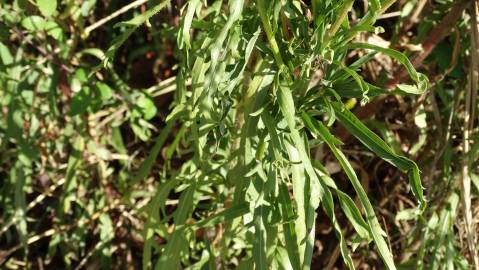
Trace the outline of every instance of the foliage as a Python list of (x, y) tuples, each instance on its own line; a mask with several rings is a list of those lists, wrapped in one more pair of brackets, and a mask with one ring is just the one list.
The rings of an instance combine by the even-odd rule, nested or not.
[[(438, 62), (444, 80), (432, 85), (400, 49), (376, 45), (366, 39), (390, 31), (391, 41), (401, 35), (390, 26), (379, 26), (378, 20), (395, 1), (368, 0), (366, 9), (358, 8), (353, 0), (291, 1), (244, 0), (214, 1), (149, 1), (140, 10), (128, 11), (97, 29), (87, 28), (99, 13), (104, 18), (122, 8), (120, 0), (107, 5), (98, 0), (32, 1), (0, 1), (0, 97), (3, 114), (0, 118), (0, 173), (5, 180), (0, 188), (2, 222), (0, 263), (14, 269), (19, 261), (31, 269), (38, 263), (30, 258), (41, 257), (41, 262), (52, 267), (80, 267), (121, 268), (128, 255), (136, 260), (128, 264), (145, 269), (311, 269), (317, 262), (318, 224), (326, 224), (334, 233), (342, 260), (336, 265), (356, 269), (360, 256), (384, 269), (449, 267), (467, 269), (468, 263), (458, 244), (462, 236), (454, 230), (454, 218), (459, 215), (461, 193), (452, 179), (460, 172), (453, 160), (463, 154), (455, 146), (450, 125), (463, 121), (457, 103), (466, 98), (454, 93), (467, 82), (452, 60), (466, 58), (470, 53), (466, 48), (447, 56), (451, 66), (444, 59), (450, 39), (434, 50), (427, 62)], [(340, 126), (355, 138), (355, 147), (386, 169), (389, 163), (402, 176), (395, 179), (416, 203), (394, 207), (391, 224), (385, 224), (379, 197), (370, 193), (365, 181), (369, 177), (349, 153), (348, 140), (336, 134)], [(351, 112), (387, 95), (405, 101), (413, 126), (420, 134), (407, 148), (386, 120), (364, 121)], [(388, 90), (386, 71), (375, 81), (366, 75), (371, 65), (378, 66), (379, 60), (394, 63), (394, 69), (404, 69), (408, 77)], [(168, 74), (145, 86), (148, 56), (152, 51), (159, 56), (152, 69), (167, 69)], [(401, 252), (391, 244), (390, 226), (407, 227)], [(419, 28), (416, 43), (420, 43), (438, 15), (433, 12)], [(408, 1), (396, 23), (402, 25), (417, 1)], [(426, 96), (439, 97), (443, 110), (421, 100)], [(437, 1), (443, 16), (453, 2)], [(471, 157), (479, 151), (473, 131)], [(420, 169), (431, 168), (423, 185)], [(337, 164), (340, 172), (331, 172), (330, 164)], [(468, 30), (468, 19), (457, 26)], [(435, 155), (433, 166), (424, 160)], [(478, 183), (476, 172), (471, 172), (473, 183)], [(445, 144), (432, 138), (439, 133)], [(457, 29), (456, 41), (464, 38)], [(478, 162), (470, 158), (470, 169)]]

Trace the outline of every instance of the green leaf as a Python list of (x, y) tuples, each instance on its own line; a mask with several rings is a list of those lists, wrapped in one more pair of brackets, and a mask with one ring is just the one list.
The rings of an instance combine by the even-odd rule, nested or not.
[(380, 0), (371, 0), (367, 2), (371, 5), (371, 7), (372, 11), (376, 13), (376, 12), (380, 10), (381, 6)]
[(206, 227), (213, 226), (222, 222), (229, 221), (230, 221), (236, 218), (240, 217), (249, 212), (249, 204), (245, 202), (246, 203), (241, 203), (228, 208), (219, 213), (198, 222), (190, 226), (190, 229), (193, 230)]
[[(290, 136), (294, 146), (299, 153), (299, 157), (304, 167), (307, 176), (304, 185), (310, 188), (304, 193), (308, 196), (309, 200), (304, 202), (308, 207), (306, 211), (306, 223), (307, 233), (306, 246), (303, 264), (303, 268), (308, 269), (311, 262), (315, 237), (313, 227), (315, 223), (315, 210), (319, 205), (318, 197), (323, 203), (323, 207), (331, 221), (338, 237), (340, 241), (340, 248), (343, 258), (350, 269), (354, 269), (354, 264), (347, 248), (347, 246), (339, 224), (334, 213), (334, 202), (330, 191), (327, 185), (323, 179), (317, 175), (315, 168), (313, 167), (307, 151), (304, 142), (297, 129), (295, 122), (295, 110), (293, 98), (290, 90), (280, 86), (278, 93), (278, 99), (281, 111), (286, 119), (290, 130)], [(296, 160), (290, 160), (292, 163)], [(294, 158), (292, 155), (290, 158)]]
[(188, 1), (188, 7), (186, 13), (186, 14), (183, 18), (181, 27), (181, 31), (179, 32), (178, 39), (179, 48), (182, 49), (185, 44), (187, 49), (191, 48), (190, 39), (190, 31), (195, 11), (199, 8), (201, 4), (201, 0), (190, 0), (192, 1)]
[(27, 242), (28, 234), (27, 219), (26, 198), (26, 194), (24, 189), (25, 185), (26, 178), (29, 178), (25, 175), (25, 171), (29, 169), (22, 166), (21, 162), (15, 162), (14, 166), (11, 169), (10, 174), (11, 178), (10, 181), (15, 184), (14, 189), (14, 208), (15, 206), (14, 215), (14, 219), (17, 220), (16, 225), (20, 240), (21, 244), (26, 251), (28, 247)]
[(170, 0), (164, 0), (159, 4), (150, 9), (144, 13), (135, 17), (129, 21), (121, 22), (115, 25), (116, 28), (122, 27), (126, 27), (122, 34), (115, 38), (114, 38), (105, 54), (105, 58), (102, 61), (104, 67), (108, 66), (107, 65), (113, 58), (117, 49), (120, 48), (123, 43), (128, 39), (130, 35), (134, 33), (137, 28), (144, 23), (153, 16), (159, 12), (170, 3)]
[(416, 86), (405, 84), (398, 84), (396, 87), (400, 90), (406, 93), (412, 94), (419, 95), (425, 92), (423, 91), (422, 91)]
[(471, 173), (470, 176), (471, 177), (471, 181), (476, 190), (476, 193), (479, 194), (479, 176), (476, 174)]
[(40, 31), (45, 29), (45, 23), (46, 23), (45, 19), (39, 16), (31, 16), (27, 17), (21, 21), (21, 25), (26, 29), (32, 32)]
[(48, 17), (52, 15), (53, 15), (56, 10), (57, 6), (57, 0), (36, 0), (38, 7), (40, 11), (44, 16)]
[(106, 84), (101, 82), (97, 82), (96, 85), (97, 88), (100, 94), (100, 97), (102, 101), (108, 101), (113, 96), (113, 92), (111, 88)]
[(267, 235), (263, 212), (264, 212), (265, 205), (260, 205), (256, 210), (254, 214), (254, 223), (255, 233), (254, 235), (256, 244), (253, 247), (253, 257), (255, 264), (255, 269), (262, 270), (268, 270), (267, 250), (267, 246), (266, 242)]
[(148, 156), (143, 162), (138, 171), (131, 181), (131, 185), (134, 185), (140, 181), (141, 181), (150, 174), (152, 167), (166, 140), (173, 126), (174, 120), (167, 122), (167, 124), (162, 130)]
[[(285, 222), (283, 225), (283, 230), (285, 237), (286, 250), (289, 257), (289, 261), (295, 269), (301, 269), (301, 261), (304, 257), (305, 247), (303, 239), (306, 239), (306, 217), (305, 217), (307, 209), (305, 208), (304, 201), (308, 198), (304, 190), (304, 183), (297, 180), (302, 176), (304, 176), (298, 169), (302, 167), (297, 164), (292, 164), (293, 178), (293, 195), (295, 200), (298, 216), (295, 222)], [(268, 111), (264, 111), (262, 114), (262, 119), (269, 132), (271, 139), (273, 155), (276, 161), (279, 162), (283, 160), (279, 151), (282, 147), (280, 139), (275, 127), (274, 121)], [(293, 203), (290, 197), (285, 181), (281, 181), (279, 185), (279, 199), (283, 217), (284, 220), (294, 216)], [(294, 150), (288, 143), (288, 150), (291, 155)]]
[(361, 238), (368, 240), (370, 239), (370, 231), (369, 227), (365, 221), (364, 221), (363, 217), (360, 212), (353, 200), (346, 194), (338, 190), (336, 190), (341, 207), (344, 213), (352, 225), (355, 230)]
[(52, 37), (58, 41), (61, 41), (63, 38), (63, 31), (62, 29), (56, 22), (52, 21), (47, 21), (44, 26), (44, 28), (48, 35)]
[(73, 116), (80, 114), (82, 114), (86, 112), (91, 103), (91, 99), (90, 92), (89, 88), (84, 87), (86, 88), (83, 88), (78, 92), (74, 94), (71, 100), (71, 104), (70, 113)]
[(139, 107), (143, 115), (143, 117), (145, 120), (149, 120), (153, 118), (156, 114), (157, 110), (155, 105), (152, 99), (149, 97), (145, 95), (142, 95), (137, 101), (137, 103), (135, 105)]
[(34, 15), (26, 18), (22, 20), (21, 25), (32, 33), (36, 33), (39, 32), (44, 31), (50, 36), (57, 40), (62, 40), (63, 38), (63, 31), (59, 25), (56, 22), (52, 21), (48, 21), (43, 18), (39, 16)]
[(399, 90), (403, 91), (407, 93), (416, 94), (422, 94), (428, 87), (428, 81), (427, 77), (423, 74), (417, 72), (412, 64), (406, 56), (400, 52), (392, 49), (382, 47), (375, 45), (364, 43), (353, 43), (345, 46), (345, 48), (356, 49), (367, 49), (377, 51), (383, 53), (396, 60), (404, 66), (412, 80), (416, 82), (416, 86), (407, 86), (403, 84), (398, 85)]
[(177, 227), (170, 237), (169, 236), (168, 241), (160, 258), (155, 266), (155, 269), (179, 269), (180, 265), (181, 251), (187, 251), (188, 247), (188, 234), (184, 227), (182, 227), (190, 216), (194, 209), (194, 194), (196, 191), (196, 185), (193, 180), (193, 184), (188, 187), (181, 195), (179, 199), (179, 204), (173, 215), (174, 222)]
[[(382, 230), (378, 221), (372, 205), (371, 204), (352, 166), (342, 152), (335, 146), (333, 136), (329, 131), (327, 127), (320, 122), (311, 119), (307, 121), (313, 122), (315, 126), (315, 130), (312, 132), (317, 132), (329, 147), (345, 172), (352, 184), (366, 213), (367, 218), (366, 218), (373, 239), (382, 258), (388, 269), (396, 269), (392, 254), (385, 240), (382, 235)], [(310, 116), (303, 112), (302, 117), (307, 119)]]
[[(283, 230), (285, 235), (285, 244), (289, 262), (296, 269), (301, 269), (301, 263), (300, 258), (304, 258), (304, 248), (300, 248), (298, 245), (300, 244), (299, 240), (297, 237), (297, 230), (301, 230), (305, 233), (305, 228), (304, 217), (302, 218), (298, 218), (296, 224), (289, 222), (285, 222), (283, 226)], [(280, 199), (283, 215), (287, 215), (289, 217), (294, 215), (292, 202), (289, 195), (286, 184), (281, 182), (280, 189)], [(300, 213), (304, 216), (304, 211), (302, 210), (297, 212)]]
[(426, 202), (423, 195), (423, 189), (419, 173), (419, 168), (414, 162), (402, 156), (395, 154), (393, 150), (377, 135), (368, 128), (353, 114), (348, 110), (344, 108), (338, 103), (333, 103), (333, 107), (337, 118), (344, 127), (364, 145), (380, 157), (400, 169), (408, 172), (411, 189), (419, 204), (419, 208), (423, 210), (426, 206)]
[(411, 220), (415, 219), (421, 214), (419, 210), (417, 209), (403, 209), (396, 214), (396, 216), (395, 220), (399, 221), (400, 220)]
[(2, 65), (6, 66), (12, 64), (14, 60), (12, 54), (11, 54), (9, 49), (6, 45), (1, 42), (0, 43), (0, 60), (2, 64)]
[(151, 265), (152, 248), (154, 244), (155, 238), (154, 238), (156, 229), (159, 225), (161, 221), (160, 214), (160, 210), (163, 214), (165, 213), (164, 209), (166, 204), (167, 197), (170, 192), (178, 183), (178, 179), (175, 178), (161, 184), (156, 187), (156, 193), (146, 208), (147, 216), (147, 221), (143, 231), (144, 237), (144, 241), (142, 261), (144, 270), (150, 269)]

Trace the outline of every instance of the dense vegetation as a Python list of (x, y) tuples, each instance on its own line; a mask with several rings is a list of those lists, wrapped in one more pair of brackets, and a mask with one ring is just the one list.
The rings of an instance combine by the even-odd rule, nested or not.
[(227, 1), (113, 0), (0, 0), (0, 238), (0, 264), (2, 269), (334, 269), (479, 269), (478, 239), (479, 201), (477, 94), (479, 83), (479, 45), (478, 2), (463, 0), (311, 0), (231, 0)]

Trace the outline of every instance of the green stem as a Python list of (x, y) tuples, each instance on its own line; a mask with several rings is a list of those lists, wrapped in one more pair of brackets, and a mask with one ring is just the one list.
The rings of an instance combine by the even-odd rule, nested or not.
[(259, 14), (265, 31), (273, 54), (273, 56), (280, 70), (287, 70), (287, 66), (285, 65), (280, 52), (279, 47), (275, 39), (269, 19), (266, 11), (264, 5), (264, 0), (257, 0), (256, 3)]
[(348, 13), (351, 9), (353, 5), (354, 1), (355, 0), (349, 0), (343, 4), (339, 13), (339, 17), (337, 19), (331, 27), (326, 36), (325, 39), (324, 43), (325, 43), (329, 42), (331, 38), (335, 35), (342, 23), (345, 19)]

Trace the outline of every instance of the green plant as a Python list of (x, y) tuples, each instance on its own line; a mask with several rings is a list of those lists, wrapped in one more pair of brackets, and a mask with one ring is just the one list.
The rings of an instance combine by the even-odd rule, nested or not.
[[(363, 104), (387, 90), (364, 81), (358, 71), (375, 53), (383, 53), (404, 65), (413, 80), (413, 85), (399, 85), (394, 92), (420, 94), (426, 89), (427, 81), (424, 75), (417, 73), (405, 56), (394, 50), (352, 41), (359, 33), (381, 30), (374, 26), (375, 20), (392, 2), (369, 1), (370, 9), (362, 18), (350, 25), (348, 14), (354, 1), (312, 1), (312, 6), (306, 6), (300, 1), (250, 1), (233, 0), (228, 2), (228, 11), (225, 17), (221, 0), (207, 5), (200, 1), (189, 1), (185, 7), (178, 34), (178, 45), (184, 51), (177, 81), (176, 104), (167, 122), (179, 122), (191, 132), (184, 135), (186, 147), (192, 147), (193, 155), (177, 174), (166, 177), (148, 211), (151, 224), (149, 235), (162, 224), (172, 222), (176, 230), (170, 235), (156, 264), (157, 269), (178, 268), (190, 248), (200, 244), (208, 253), (209, 263), (214, 263), (215, 253), (229, 266), (234, 246), (246, 249), (247, 253), (237, 267), (250, 267), (254, 264), (257, 269), (266, 269), (272, 266), (297, 269), (309, 269), (314, 245), (316, 211), (319, 206), (326, 212), (340, 242), (342, 256), (349, 268), (354, 268), (349, 247), (334, 212), (334, 195), (357, 233), (353, 247), (373, 241), (385, 265), (390, 269), (395, 269), (394, 260), (372, 206), (351, 164), (338, 147), (341, 143), (330, 133), (330, 128), (337, 120), (375, 154), (409, 174), (411, 189), (418, 201), (420, 209), (424, 209), (425, 203), (417, 165), (396, 153), (352, 114), (343, 103), (346, 99), (359, 98)], [(349, 178), (360, 201), (359, 209), (351, 197), (337, 188), (321, 163), (310, 157), (311, 150), (321, 147), (321, 143), (326, 143)], [(224, 224), (221, 241), (217, 248), (204, 242), (195, 244), (194, 230), (207, 226), (211, 228), (220, 222)], [(158, 216), (158, 206), (164, 205), (169, 189), (181, 190), (179, 205), (172, 214)], [(371, 52), (351, 63), (345, 61), (347, 53), (354, 49), (365, 49)], [(209, 197), (212, 208), (208, 211), (197, 211), (196, 206), (204, 195)], [(145, 245), (144, 262), (150, 262), (152, 237)], [(191, 218), (197, 220), (192, 226), (186, 222)], [(191, 87), (185, 87), (187, 79), (191, 79)], [(205, 258), (198, 265), (208, 262)], [(360, 213), (363, 208), (366, 218)]]
[[(0, 266), (8, 268), (91, 268), (196, 269), (312, 269), (327, 255), (326, 267), (360, 268), (362, 263), (381, 269), (468, 269), (474, 262), (474, 226), (470, 223), (477, 205), (478, 179), (477, 165), (476, 86), (477, 31), (472, 8), (466, 16), (467, 1), (321, 0), (255, 0), (203, 1), (137, 0), (125, 5), (124, 1), (78, 0), (0, 0), (0, 176), (6, 179), (0, 186)], [(375, 193), (367, 183), (370, 178), (392, 194)], [(414, 69), (422, 64), (431, 81)], [(400, 105), (383, 108), (391, 99)], [(427, 206), (422, 186), (427, 187)], [(470, 181), (477, 189), (469, 191)], [(323, 225), (333, 232), (324, 233)]]

